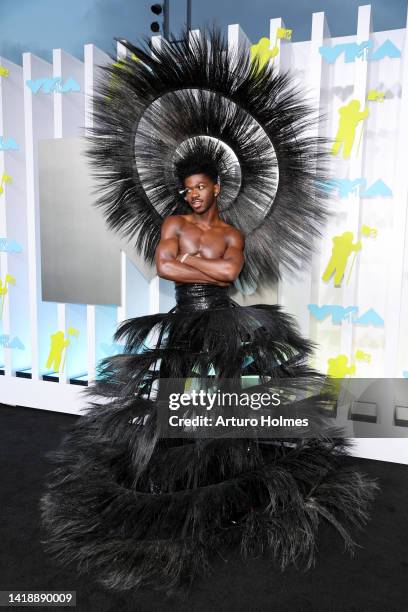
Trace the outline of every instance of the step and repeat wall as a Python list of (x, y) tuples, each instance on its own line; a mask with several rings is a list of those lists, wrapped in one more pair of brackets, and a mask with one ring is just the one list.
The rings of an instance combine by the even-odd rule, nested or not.
[[(174, 305), (173, 284), (161, 279), (135, 253), (132, 245), (107, 231), (101, 213), (93, 205), (96, 187), (86, 163), (84, 138), (92, 127), (92, 99), (99, 78), (105, 78), (100, 67), (114, 61), (94, 45), (86, 44), (82, 60), (54, 48), (52, 64), (26, 51), (20, 66), (0, 57), (0, 402), (75, 413), (85, 406), (83, 388), (96, 377), (98, 360), (123, 350), (112, 338), (118, 323), (126, 318), (170, 309)], [(408, 266), (407, 215), (408, 173), (405, 166), (408, 137), (408, 65), (406, 28), (382, 32), (371, 32), (371, 7), (367, 5), (358, 9), (355, 35), (332, 38), (323, 12), (311, 15), (311, 40), (292, 43), (293, 29), (278, 18), (265, 25), (265, 37), (251, 42), (238, 24), (228, 26), (228, 44), (244, 46), (251, 57), (273, 63), (276, 70), (292, 71), (306, 99), (320, 114), (319, 125), (309, 129), (331, 139), (332, 178), (319, 188), (329, 191), (331, 215), (310, 266), (305, 264), (297, 275), (284, 275), (273, 291), (259, 287), (253, 294), (232, 296), (242, 304), (277, 302), (296, 317), (301, 332), (317, 344), (313, 366), (340, 378), (408, 379)], [(407, 462), (408, 408), (407, 385), (396, 391), (394, 405), (383, 414), (374, 400), (371, 414), (362, 414), (362, 420), (371, 418), (374, 429), (380, 419), (388, 419), (397, 439), (381, 441), (358, 439), (354, 454)], [(118, 44), (118, 60), (125, 53)], [(154, 44), (160, 44), (160, 37), (154, 37)]]

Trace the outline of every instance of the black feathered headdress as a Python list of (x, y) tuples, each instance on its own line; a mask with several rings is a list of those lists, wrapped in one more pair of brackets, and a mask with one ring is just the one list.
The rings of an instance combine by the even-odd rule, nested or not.
[(161, 39), (159, 45), (140, 48), (122, 40), (128, 51), (128, 57), (104, 68), (94, 101), (94, 122), (88, 153), (102, 188), (97, 204), (102, 207), (109, 227), (134, 240), (137, 251), (151, 263), (159, 240), (162, 221), (168, 215), (192, 212), (181, 198), (176, 164), (198, 154), (216, 163), (220, 177), (221, 193), (218, 203), (221, 218), (240, 230), (245, 236), (245, 262), (239, 280), (249, 286), (276, 281), (280, 276), (280, 268), (297, 269), (310, 257), (314, 237), (318, 236), (327, 214), (327, 191), (320, 187), (328, 177), (328, 155), (324, 138), (311, 135), (310, 127), (318, 121), (316, 113), (304, 100), (304, 95), (289, 73), (276, 73), (270, 65), (260, 66), (258, 61), (251, 61), (249, 50), (230, 47), (217, 30), (171, 42)]

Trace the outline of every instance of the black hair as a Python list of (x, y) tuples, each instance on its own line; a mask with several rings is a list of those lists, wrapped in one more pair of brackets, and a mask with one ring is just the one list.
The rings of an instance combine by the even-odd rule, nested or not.
[(210, 178), (214, 183), (217, 183), (219, 176), (218, 170), (216, 165), (210, 161), (188, 160), (184, 161), (180, 161), (176, 166), (176, 172), (178, 180), (181, 186), (184, 186), (184, 181), (186, 178), (195, 174), (204, 174)]

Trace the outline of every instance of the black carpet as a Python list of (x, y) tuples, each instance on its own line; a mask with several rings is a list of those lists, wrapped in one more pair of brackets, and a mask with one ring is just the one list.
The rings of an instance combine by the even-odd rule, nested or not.
[[(57, 447), (65, 429), (78, 417), (46, 411), (0, 405), (0, 489), (1, 493), (0, 550), (0, 590), (77, 590), (77, 610), (85, 612), (160, 611), (260, 611), (327, 612), (347, 611), (370, 612), (375, 610), (404, 611), (408, 609), (408, 465), (353, 458), (348, 459), (362, 471), (377, 479), (381, 488), (373, 507), (371, 520), (364, 531), (353, 534), (361, 547), (353, 558), (343, 552), (341, 540), (330, 527), (322, 526), (316, 567), (305, 574), (291, 569), (283, 573), (273, 568), (271, 563), (261, 558), (244, 563), (238, 559), (226, 562), (221, 559), (216, 561), (213, 574), (196, 582), (187, 600), (166, 600), (163, 595), (148, 591), (126, 595), (110, 593), (87, 579), (80, 579), (60, 567), (43, 552), (40, 542), (38, 504), (46, 474), (51, 470), (44, 453)], [(61, 608), (41, 607), (48, 610)]]

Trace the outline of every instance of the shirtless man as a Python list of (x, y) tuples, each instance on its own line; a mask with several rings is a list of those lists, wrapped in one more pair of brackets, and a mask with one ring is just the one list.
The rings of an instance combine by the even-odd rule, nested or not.
[(209, 283), (224, 286), (230, 285), (238, 276), (244, 263), (244, 238), (240, 231), (220, 220), (217, 204), (217, 198), (220, 192), (220, 188), (213, 170), (203, 166), (184, 178), (185, 198), (192, 210), (191, 214), (169, 216), (162, 223), (161, 238), (156, 251), (156, 262), (157, 272), (160, 277), (180, 283)]

